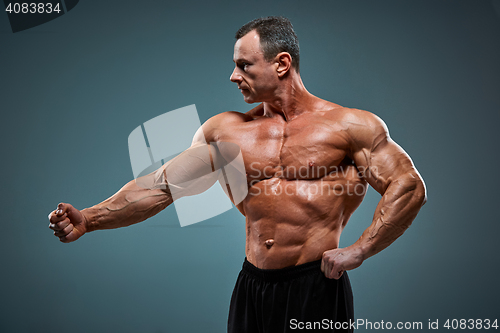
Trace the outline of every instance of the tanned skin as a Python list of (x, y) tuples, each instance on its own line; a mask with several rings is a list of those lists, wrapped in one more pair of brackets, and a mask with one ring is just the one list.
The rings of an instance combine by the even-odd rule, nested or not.
[[(194, 148), (212, 142), (230, 142), (239, 145), (244, 159), (249, 194), (237, 207), (246, 218), (246, 257), (254, 265), (263, 269), (278, 269), (322, 259), (321, 268), (327, 278), (338, 279), (344, 271), (356, 268), (365, 260), (390, 245), (409, 227), (426, 200), (425, 184), (408, 156), (389, 136), (387, 128), (381, 119), (369, 112), (346, 108), (314, 96), (307, 91), (287, 52), (280, 53), (270, 61), (265, 60), (257, 33), (252, 31), (236, 41), (234, 52), (235, 68), (229, 80), (237, 84), (247, 103), (261, 102), (258, 106), (246, 113), (227, 112), (216, 115), (206, 122), (193, 141)], [(66, 203), (62, 203), (49, 215), (50, 227), (63, 243), (72, 242), (90, 231), (123, 227), (142, 221), (156, 214), (173, 202), (172, 196), (166, 184), (169, 180), (157, 176), (162, 172), (158, 171), (141, 179), (151, 186), (144, 186), (133, 180), (106, 201), (81, 211)], [(338, 248), (341, 232), (365, 195), (368, 184), (382, 195), (371, 224), (354, 244), (345, 248)]]

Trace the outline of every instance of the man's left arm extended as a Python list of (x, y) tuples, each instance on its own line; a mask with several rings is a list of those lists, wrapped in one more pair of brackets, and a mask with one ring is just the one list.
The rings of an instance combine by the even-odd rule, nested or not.
[(368, 112), (363, 112), (359, 122), (352, 125), (349, 131), (352, 141), (351, 155), (359, 171), (368, 182), (382, 197), (375, 211), (372, 223), (355, 243), (348, 247), (325, 251), (323, 255), (322, 270), (328, 278), (338, 279), (344, 271), (356, 268), (366, 259), (386, 248), (405, 232), (415, 218), (420, 209), (426, 201), (426, 191), (424, 182), (406, 152), (389, 137), (387, 127), (379, 118)]

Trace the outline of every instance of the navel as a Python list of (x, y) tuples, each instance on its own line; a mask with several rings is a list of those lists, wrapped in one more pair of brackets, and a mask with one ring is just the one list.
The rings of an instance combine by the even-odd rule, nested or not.
[(265, 241), (265, 245), (269, 248), (274, 244), (274, 239), (269, 239)]

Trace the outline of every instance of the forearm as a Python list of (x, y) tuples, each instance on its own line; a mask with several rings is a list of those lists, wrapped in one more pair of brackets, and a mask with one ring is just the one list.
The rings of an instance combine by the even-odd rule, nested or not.
[(81, 211), (84, 216), (86, 221), (87, 231), (119, 228), (127, 226), (143, 221), (159, 212), (173, 202), (168, 190), (157, 187), (140, 186), (141, 183), (137, 184), (139, 179), (131, 181), (121, 188), (116, 194), (104, 201), (94, 206)]
[(426, 192), (424, 183), (417, 172), (410, 172), (392, 181), (386, 190), (376, 209), (372, 223), (364, 232), (357, 242), (353, 246), (358, 247), (362, 254), (363, 260), (381, 251), (387, 247), (403, 234), (413, 221), (426, 200)]
[(210, 147), (203, 143), (194, 145), (150, 174), (133, 180), (128, 183), (114, 195), (101, 203), (82, 211), (86, 221), (87, 231), (119, 228), (143, 221), (164, 209), (176, 199), (186, 196), (195, 195), (203, 192), (212, 186), (217, 180), (218, 172), (214, 172), (211, 160)]

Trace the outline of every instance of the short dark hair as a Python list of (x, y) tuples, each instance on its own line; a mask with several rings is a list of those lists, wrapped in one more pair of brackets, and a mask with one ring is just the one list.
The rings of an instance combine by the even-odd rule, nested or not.
[(299, 73), (299, 62), (300, 58), (299, 51), (299, 43), (291, 22), (287, 18), (279, 16), (270, 16), (255, 19), (247, 23), (240, 28), (235, 35), (236, 39), (239, 39), (255, 29), (260, 38), (260, 44), (263, 51), (265, 60), (270, 62), (279, 52), (288, 52), (292, 58), (292, 65)]

